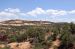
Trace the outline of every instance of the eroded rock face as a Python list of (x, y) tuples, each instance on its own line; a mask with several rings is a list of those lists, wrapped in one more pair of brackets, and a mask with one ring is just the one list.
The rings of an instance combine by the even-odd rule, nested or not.
[[(32, 47), (31, 43), (29, 42), (22, 42), (20, 43), (15, 42), (7, 44), (8, 47), (10, 47), (10, 49), (31, 49)], [(4, 45), (0, 45), (1, 48), (4, 48), (6, 46)]]
[(55, 39), (57, 40), (53, 41), (51, 47), (48, 49), (56, 49), (61, 45), (61, 41), (59, 39)]
[[(19, 43), (15, 42), (7, 44), (8, 47), (10, 47), (10, 49), (32, 49), (32, 45), (33, 46), (29, 41), (25, 42), (21, 42)], [(62, 42), (58, 39), (56, 39), (56, 40), (52, 42), (52, 44), (49, 49), (54, 49), (59, 47), (61, 43)], [(1, 48), (5, 47), (5, 45), (1, 44), (3, 45), (0, 45)]]
[(0, 48), (4, 48), (5, 46), (6, 45), (2, 44), (1, 43)]
[(32, 44), (31, 46), (30, 42), (23, 42), (18, 44), (20, 45), (18, 47), (21, 49), (31, 49)]
[(7, 44), (11, 47), (9, 48), (16, 49), (31, 49), (32, 44), (31, 46), (30, 42), (22, 42), (20, 43), (13, 43)]
[(11, 43), (10, 43), (6, 46), (8, 46), (12, 49), (16, 48), (19, 43), (15, 42)]
[(52, 44), (58, 47), (60, 46), (61, 42), (59, 39), (56, 39), (55, 42), (54, 40)]

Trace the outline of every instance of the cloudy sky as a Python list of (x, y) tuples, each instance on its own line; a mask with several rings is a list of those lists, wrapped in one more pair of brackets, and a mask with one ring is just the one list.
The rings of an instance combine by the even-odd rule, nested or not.
[(0, 21), (12, 19), (17, 19), (32, 20), (43, 20), (55, 22), (73, 22), (71, 21), (75, 22), (75, 0), (0, 0)]

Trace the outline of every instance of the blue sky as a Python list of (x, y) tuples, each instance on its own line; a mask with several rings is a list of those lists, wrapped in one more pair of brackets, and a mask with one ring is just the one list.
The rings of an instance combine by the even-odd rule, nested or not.
[(33, 20), (43, 20), (57, 22), (69, 22), (73, 21), (74, 23), (75, 19), (75, 0), (0, 0), (0, 20), (16, 19)]

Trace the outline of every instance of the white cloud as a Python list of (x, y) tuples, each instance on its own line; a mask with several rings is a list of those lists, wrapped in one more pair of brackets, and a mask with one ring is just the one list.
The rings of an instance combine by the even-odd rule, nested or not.
[(37, 8), (33, 10), (26, 13), (28, 15), (32, 16), (36, 16), (42, 14), (46, 13), (45, 12), (42, 8)]
[(37, 8), (28, 12), (26, 12), (26, 13), (21, 11), (20, 9), (16, 8), (15, 9), (11, 8), (6, 8), (8, 9), (4, 9), (4, 10), (0, 12), (0, 16), (33, 16), (42, 15), (55, 16), (62, 16), (66, 15), (73, 14), (75, 13), (75, 10), (68, 11), (64, 10), (59, 10), (51, 9), (45, 10), (41, 8)]
[(2, 10), (4, 11), (0, 11), (0, 20), (3, 19), (3, 20), (10, 19), (17, 19), (21, 16), (26, 16), (26, 14), (19, 9), (18, 8), (12, 9), (14, 8), (8, 8), (6, 9)]
[[(17, 18), (21, 18), (23, 15), (23, 19), (26, 15), (26, 17), (29, 16), (33, 16), (37, 17), (40, 19), (39, 17), (39, 14), (40, 16), (41, 17), (42, 15), (42, 19), (43, 19), (44, 18), (45, 19), (45, 17), (43, 17), (43, 14), (44, 15), (47, 17), (51, 17), (56, 18), (52, 16), (54, 16), (59, 17), (57, 16), (63, 17), (63, 16), (67, 17), (65, 16), (69, 17), (67, 16), (74, 14), (75, 16), (75, 10), (60, 10), (56, 9), (58, 10), (52, 9), (46, 9), (46, 10), (41, 8), (37, 8), (25, 13), (25, 11), (22, 12), (19, 8), (6, 8), (8, 9), (4, 9), (3, 11), (0, 11), (0, 19), (4, 18), (2, 19), (6, 20), (4, 19), (9, 19), (13, 18), (11, 19)], [(61, 19), (62, 19), (63, 18), (61, 18)]]
[(19, 13), (19, 15), (24, 16), (28, 16), (24, 13)]
[(75, 14), (75, 10), (71, 10), (73, 11), (69, 11), (70, 14)]
[(46, 14), (50, 15), (51, 16), (60, 16), (68, 14), (67, 13), (67, 11), (62, 10), (58, 10), (48, 9), (47, 11), (46, 9)]
[(2, 11), (1, 13), (0, 11), (0, 16), (17, 16), (17, 15), (13, 13), (7, 12)]
[(7, 8), (7, 9), (2, 10), (4, 11), (0, 11), (0, 16), (24, 16), (27, 15), (20, 10), (21, 9), (15, 8), (16, 9), (11, 8)]
[(14, 13), (20, 12), (20, 9), (16, 8), (15, 9), (9, 8), (4, 10), (5, 11), (9, 12)]
[(68, 12), (64, 10), (57, 10), (51, 9), (45, 10), (41, 8), (37, 8), (33, 10), (26, 13), (27, 15), (32, 16), (43, 15), (56, 16), (60, 16), (68, 14)]

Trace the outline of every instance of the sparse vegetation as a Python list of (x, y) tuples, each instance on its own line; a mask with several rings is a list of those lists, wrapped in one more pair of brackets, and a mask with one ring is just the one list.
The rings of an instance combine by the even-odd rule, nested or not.
[[(33, 49), (48, 49), (52, 46), (52, 42), (57, 40), (57, 38), (60, 42), (61, 40), (61, 43), (59, 47), (56, 48), (59, 49), (75, 49), (75, 24), (73, 23), (54, 23), (47, 25), (33, 26), (32, 25), (26, 26), (1, 26), (0, 29), (0, 43), (2, 43), (6, 44), (7, 42), (7, 44), (13, 42), (19, 42), (30, 41), (31, 44), (34, 45)], [(2, 49), (6, 49), (8, 48), (4, 48)]]

